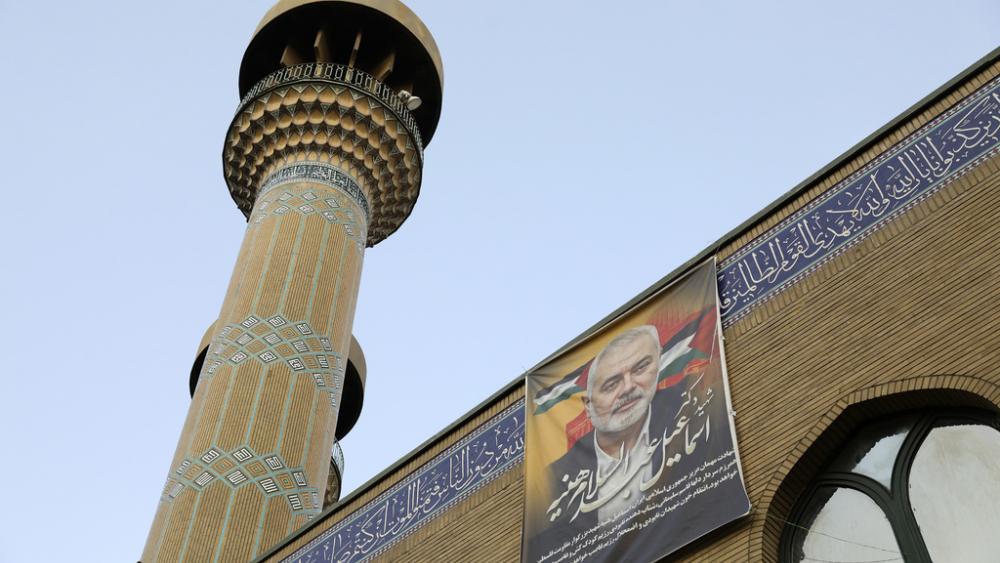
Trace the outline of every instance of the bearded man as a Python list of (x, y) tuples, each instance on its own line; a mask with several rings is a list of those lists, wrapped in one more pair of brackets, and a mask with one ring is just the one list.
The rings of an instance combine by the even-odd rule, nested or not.
[(596, 459), (598, 515), (599, 523), (608, 520), (638, 503), (642, 498), (641, 483), (650, 480), (653, 472), (650, 444), (650, 421), (652, 414), (652, 400), (656, 391), (660, 354), (659, 336), (655, 327), (647, 325), (628, 330), (615, 338), (594, 358), (589, 371), (586, 396), (582, 399), (594, 429), (591, 436), (583, 437), (593, 449)]
[[(669, 382), (660, 389), (661, 362), (669, 366), (676, 356), (665, 357), (658, 332), (654, 325), (632, 327), (618, 334), (599, 352), (586, 369), (586, 392), (581, 398), (592, 430), (575, 440), (566, 452), (548, 466), (549, 494), (542, 522), (534, 536), (525, 538), (537, 561), (587, 559), (588, 563), (634, 560), (684, 544), (718, 525), (714, 506), (746, 499), (739, 479), (704, 484), (702, 506), (684, 504), (697, 488), (684, 489), (681, 480), (698, 472), (701, 464), (725, 454), (733, 448), (730, 436), (710, 430), (729, 426), (721, 384), (717, 391), (704, 382), (705, 370), (691, 381), (685, 371), (664, 380)], [(636, 535), (632, 530), (650, 525), (653, 532)], [(709, 432), (718, 437), (709, 442)], [(722, 398), (711, 401), (716, 393)]]
[[(560, 520), (564, 529), (581, 531), (625, 513), (642, 501), (646, 490), (673, 472), (675, 461), (666, 462), (660, 445), (667, 425), (674, 426), (673, 417), (679, 402), (678, 391), (671, 389), (657, 393), (661, 348), (658, 332), (655, 326), (645, 325), (626, 330), (610, 341), (591, 363), (588, 370), (586, 394), (582, 399), (593, 429), (574, 443), (570, 450), (550, 466), (552, 500), (566, 492), (571, 497), (576, 491), (585, 490), (562, 510), (549, 514), (552, 521)], [(587, 485), (576, 485), (582, 478)]]

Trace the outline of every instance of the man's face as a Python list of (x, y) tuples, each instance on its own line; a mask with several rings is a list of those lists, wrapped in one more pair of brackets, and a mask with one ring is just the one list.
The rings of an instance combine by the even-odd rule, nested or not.
[(602, 356), (596, 371), (589, 375), (595, 379), (590, 398), (586, 401), (589, 415), (596, 429), (601, 432), (619, 432), (641, 420), (645, 415), (655, 392), (659, 360), (658, 345), (649, 338), (638, 338), (621, 347), (607, 352)]

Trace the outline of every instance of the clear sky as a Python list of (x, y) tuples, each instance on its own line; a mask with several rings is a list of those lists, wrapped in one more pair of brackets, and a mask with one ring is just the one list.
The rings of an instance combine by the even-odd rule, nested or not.
[[(363, 415), (345, 443), (345, 492), (352, 490), (997, 46), (1000, 4), (992, 0), (774, 2), (410, 1), (441, 47), (446, 77), (442, 120), (427, 153), (421, 196), (411, 217), (395, 235), (367, 252), (354, 330), (368, 358), (368, 384)], [(0, 463), (0, 561), (135, 561), (141, 552), (189, 402), (187, 378), (202, 333), (218, 314), (245, 225), (225, 188), (220, 159), (224, 134), (237, 104), (237, 72), (244, 47), (271, 0), (59, 1), (0, 0), (0, 108), (0, 169), (8, 213), (0, 223), (3, 366), (0, 405), (3, 457)]]

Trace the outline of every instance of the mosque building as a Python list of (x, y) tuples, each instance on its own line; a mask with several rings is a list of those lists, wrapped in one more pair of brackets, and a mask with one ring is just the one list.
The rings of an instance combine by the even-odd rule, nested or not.
[[(351, 330), (364, 254), (399, 228), (413, 210), (421, 185), (424, 158), (442, 110), (443, 64), (433, 37), (418, 17), (397, 0), (281, 0), (264, 16), (244, 54), (239, 77), (240, 100), (222, 148), (225, 181), (248, 226), (218, 319), (203, 336), (189, 379), (192, 398), (141, 560), (312, 562), (409, 561), (992, 561), (1000, 547), (1000, 298), (1000, 48), (978, 62), (557, 351), (355, 491), (341, 496), (343, 456), (338, 443), (360, 419), (367, 375), (364, 355)], [(653, 359), (635, 361), (645, 345)]]

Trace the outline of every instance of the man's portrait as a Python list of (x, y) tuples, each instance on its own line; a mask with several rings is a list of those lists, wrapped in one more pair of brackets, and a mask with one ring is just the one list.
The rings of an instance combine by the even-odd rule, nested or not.
[(598, 333), (550, 361), (528, 376), (524, 561), (574, 561), (655, 560), (724, 523), (749, 512), (740, 472), (726, 386), (712, 261), (621, 316)]

